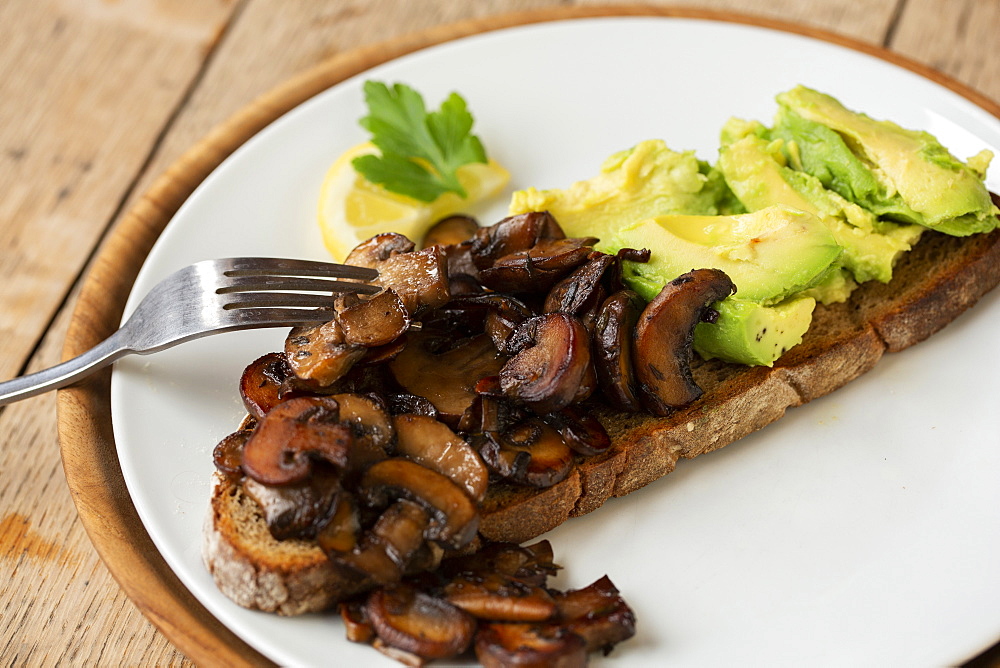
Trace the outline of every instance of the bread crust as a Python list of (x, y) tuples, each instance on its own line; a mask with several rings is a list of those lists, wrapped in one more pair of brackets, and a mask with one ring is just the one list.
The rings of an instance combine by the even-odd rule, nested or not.
[[(721, 448), (781, 418), (787, 410), (834, 391), (874, 367), (884, 353), (902, 350), (923, 340), (951, 322), (1000, 282), (1000, 230), (961, 239), (929, 232), (899, 263), (889, 284), (865, 284), (845, 303), (817, 307), (812, 326), (801, 344), (784, 355), (773, 368), (740, 366), (698, 359), (694, 366), (695, 379), (705, 392), (699, 400), (665, 418), (617, 412), (596, 403), (590, 407), (613, 439), (611, 448), (601, 456), (582, 458), (567, 478), (547, 489), (531, 489), (502, 483), (492, 484), (481, 509), (480, 537), (491, 540), (525, 542), (572, 518), (594, 511), (611, 498), (626, 495), (670, 473), (681, 458), (691, 458)], [(269, 534), (254, 501), (242, 493), (238, 484), (217, 474), (205, 533), (204, 560), (221, 590), (241, 606), (289, 614), (320, 610), (357, 591), (360, 585), (338, 574), (319, 548), (306, 541), (275, 541)]]

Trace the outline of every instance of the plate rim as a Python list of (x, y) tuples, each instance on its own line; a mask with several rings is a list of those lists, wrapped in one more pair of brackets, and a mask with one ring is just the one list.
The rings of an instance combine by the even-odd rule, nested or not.
[[(241, 145), (285, 113), (332, 86), (372, 68), (423, 49), (470, 36), (532, 24), (590, 18), (635, 17), (697, 19), (743, 25), (805, 36), (870, 55), (908, 70), (949, 89), (1000, 119), (1000, 104), (939, 71), (881, 47), (820, 28), (735, 12), (679, 7), (656, 7), (640, 5), (600, 6), (552, 7), (463, 20), (437, 26), (356, 48), (324, 60), (265, 93), (212, 130), (177, 159), (136, 202), (109, 233), (87, 271), (70, 321), (62, 353), (63, 360), (75, 356), (94, 346), (116, 330), (133, 284), (150, 250), (173, 215), (208, 175)], [(140, 521), (123, 480), (110, 421), (110, 368), (81, 385), (58, 392), (57, 433), (67, 484), (85, 530), (106, 567), (130, 599), (176, 648), (197, 664), (274, 665), (269, 660), (222, 624), (191, 594), (165, 562)]]

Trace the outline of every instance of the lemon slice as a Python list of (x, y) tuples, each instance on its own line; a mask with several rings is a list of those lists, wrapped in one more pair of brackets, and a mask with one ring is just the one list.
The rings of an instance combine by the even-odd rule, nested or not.
[(355, 246), (373, 236), (385, 232), (396, 232), (404, 235), (419, 244), (428, 228), (442, 217), (465, 210), (473, 203), (499, 193), (509, 180), (509, 173), (493, 161), (486, 164), (473, 163), (459, 167), (457, 177), (469, 196), (464, 199), (454, 193), (446, 193), (429, 204), (406, 196), (396, 194), (368, 181), (356, 171), (351, 163), (354, 158), (377, 150), (370, 142), (353, 147), (340, 156), (328, 171), (321, 189), (318, 216), (324, 244), (335, 260), (342, 261)]

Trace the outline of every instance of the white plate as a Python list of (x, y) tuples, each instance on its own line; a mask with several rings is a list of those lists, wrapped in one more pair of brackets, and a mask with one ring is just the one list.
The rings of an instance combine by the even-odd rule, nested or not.
[[(997, 640), (1000, 629), (1000, 410), (1000, 375), (994, 353), (1000, 294), (994, 294), (930, 341), (881, 361), (875, 370), (843, 390), (791, 412), (777, 424), (714, 454), (680, 464), (671, 476), (550, 533), (558, 561), (566, 567), (558, 584), (576, 588), (609, 573), (638, 614), (638, 635), (598, 662), (613, 665), (941, 665), (962, 661)], [(329, 164), (346, 148), (366, 138), (356, 122), (363, 113), (362, 79), (406, 82), (423, 92), (434, 107), (452, 89), (467, 98), (486, 146), (514, 175), (512, 187), (562, 186), (595, 173), (603, 157), (646, 138), (659, 138), (714, 162), (718, 131), (730, 115), (770, 121), (774, 95), (800, 82), (838, 96), (848, 106), (934, 132), (962, 159), (985, 147), (1000, 154), (1000, 121), (961, 97), (906, 70), (864, 54), (801, 36), (736, 24), (677, 18), (601, 18), (532, 25), (455, 41), (401, 58), (344, 83), (298, 107), (247, 143), (205, 181), (167, 227), (139, 275), (131, 301), (176, 268), (207, 258), (258, 254), (325, 259), (314, 219), (319, 186)], [(279, 348), (284, 334), (277, 330), (216, 336), (147, 358), (119, 362), (112, 387), (113, 422), (123, 473), (137, 510), (163, 556), (200, 602), (246, 641), (280, 664), (394, 665), (369, 648), (348, 643), (338, 622), (324, 615), (290, 619), (242, 610), (218, 593), (199, 558), (200, 531), (207, 504), (212, 448), (243, 416), (236, 383), (243, 367), (260, 354)], [(488, 223), (503, 217), (505, 199), (477, 212)], [(1000, 191), (1000, 168), (994, 168), (988, 185)]]

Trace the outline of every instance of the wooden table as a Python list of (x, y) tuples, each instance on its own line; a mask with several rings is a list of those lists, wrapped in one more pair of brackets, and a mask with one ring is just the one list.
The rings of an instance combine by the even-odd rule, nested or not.
[[(0, 281), (1, 378), (10, 377), (57, 363), (80, 285), (103, 241), (143, 192), (182, 152), (232, 114), (289, 77), (338, 53), (448, 22), (556, 6), (594, 4), (583, 0), (122, 0), (6, 0), (0, 3)], [(65, 480), (57, 446), (55, 396), (50, 393), (0, 410), (0, 664), (109, 665), (190, 664), (126, 597), (97, 556), (79, 520)], [(686, 4), (802, 24), (881, 46), (940, 71), (1000, 102), (1000, 2), (990, 0), (705, 0)], [(968, 665), (1000, 666), (1000, 644)]]

